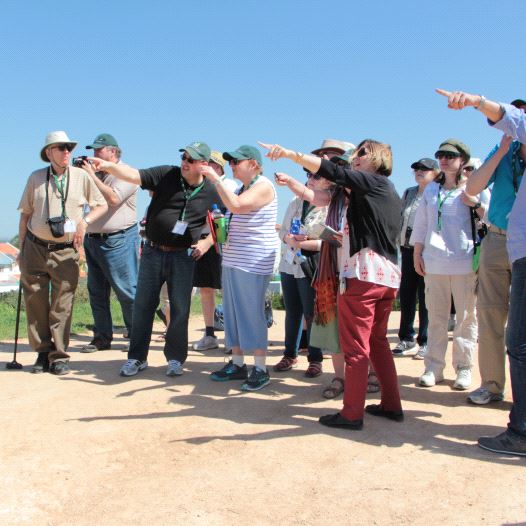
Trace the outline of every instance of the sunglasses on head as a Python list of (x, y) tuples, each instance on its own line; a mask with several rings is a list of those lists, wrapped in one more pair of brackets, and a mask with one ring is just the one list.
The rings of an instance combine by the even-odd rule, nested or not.
[(461, 156), (460, 155), (460, 154), (452, 152), (438, 152), (435, 154), (435, 158), (440, 160), (440, 159), (444, 158), (448, 160), (451, 160)]
[(61, 144), (59, 145), (52, 146), (62, 152), (66, 151), (70, 152), (73, 150), (74, 146), (70, 144)]

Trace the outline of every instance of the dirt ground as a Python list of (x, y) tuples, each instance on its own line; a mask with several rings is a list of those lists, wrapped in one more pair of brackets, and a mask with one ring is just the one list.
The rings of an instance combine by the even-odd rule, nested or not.
[[(321, 398), (321, 388), (332, 376), (331, 360), (324, 361), (325, 374), (313, 380), (303, 376), (307, 358), (301, 356), (299, 368), (287, 373), (271, 373), (271, 384), (259, 393), (240, 393), (238, 383), (213, 383), (207, 376), (226, 359), (222, 351), (190, 352), (183, 377), (167, 378), (161, 341), (152, 341), (149, 368), (130, 380), (117, 375), (125, 354), (121, 351), (124, 340), (117, 338), (111, 351), (83, 354), (75, 352), (90, 336), (79, 336), (72, 343), (71, 374), (61, 377), (29, 374), (35, 358), (24, 341), (19, 348), (23, 371), (5, 371), (4, 363), (11, 360), (12, 342), (0, 343), (0, 525), (159, 525), (288, 524), (299, 525), (322, 524), (348, 525), (375, 524), (526, 524), (526, 460), (492, 454), (475, 446), (478, 436), (498, 434), (506, 423), (511, 399), (488, 407), (467, 406), (464, 393), (452, 390), (453, 370), (448, 364), (445, 383), (429, 390), (414, 386), (424, 364), (409, 358), (398, 358), (397, 363), (406, 419), (402, 424), (367, 416), (363, 431), (332, 430), (318, 425), (318, 416), (340, 409), (341, 398), (330, 402)], [(275, 364), (282, 352), (283, 313), (276, 313), (276, 323), (270, 331), (272, 343), (268, 363)], [(194, 318), (191, 324), (190, 342), (202, 337), (202, 320)], [(392, 313), (390, 339), (395, 344), (399, 313)]]

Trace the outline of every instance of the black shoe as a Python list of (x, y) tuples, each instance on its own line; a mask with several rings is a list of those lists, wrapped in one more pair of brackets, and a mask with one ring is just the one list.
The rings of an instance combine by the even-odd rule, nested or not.
[(31, 372), (35, 374), (39, 374), (44, 372), (48, 372), (50, 368), (49, 359), (48, 360), (49, 352), (39, 352), (37, 359), (31, 371)]
[(349, 420), (343, 417), (340, 413), (336, 413), (336, 414), (320, 416), (319, 420), (320, 424), (328, 427), (343, 428), (353, 430), (361, 430), (363, 427), (363, 420)]
[(482, 437), (478, 439), (478, 445), (482, 448), (497, 453), (519, 456), (526, 456), (526, 439), (518, 436), (508, 430), (495, 437)]
[(404, 419), (404, 415), (403, 411), (390, 411), (386, 410), (379, 404), (372, 404), (365, 407), (365, 412), (370, 414), (376, 416), (384, 417), (401, 423)]
[(248, 373), (246, 364), (243, 364), (241, 367), (234, 364), (231, 359), (223, 368), (219, 370), (211, 373), (210, 379), (214, 381), (220, 381), (220, 382), (232, 380), (246, 380), (248, 377)]
[(85, 353), (90, 353), (103, 350), (107, 350), (111, 349), (111, 341), (103, 339), (99, 337), (95, 337), (90, 343), (84, 346), (80, 350), (80, 352)]
[(71, 371), (70, 370), (68, 362), (58, 360), (60, 361), (56, 361), (51, 364), (49, 369), (50, 373), (54, 374), (55, 375), (63, 375), (67, 374)]

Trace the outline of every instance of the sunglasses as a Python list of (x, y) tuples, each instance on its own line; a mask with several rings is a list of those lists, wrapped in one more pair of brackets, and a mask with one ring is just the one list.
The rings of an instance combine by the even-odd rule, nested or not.
[(460, 157), (460, 154), (455, 153), (451, 152), (438, 152), (435, 154), (435, 158), (439, 160), (444, 158), (448, 160), (451, 160)]
[(472, 166), (467, 166), (469, 167), (465, 167), (464, 166), (463, 171), (467, 171), (470, 172), (474, 171), (474, 167)]
[(362, 157), (368, 155), (369, 152), (363, 147), (361, 147), (356, 154), (356, 157)]
[(247, 159), (230, 159), (229, 162), (229, 164), (237, 165), (244, 161), (249, 160)]
[(317, 173), (315, 174), (313, 174), (309, 172), (307, 172), (307, 178), (309, 179), (313, 178), (311, 179), (317, 180), (321, 179), (321, 175)]
[(193, 164), (195, 162), (200, 162), (196, 160), (195, 160), (183, 153), (181, 156), (181, 160), (188, 162), (189, 164)]
[(70, 144), (62, 144), (54, 146), (53, 145), (52, 149), (57, 149), (62, 152), (66, 151), (71, 152), (74, 148), (74, 146)]

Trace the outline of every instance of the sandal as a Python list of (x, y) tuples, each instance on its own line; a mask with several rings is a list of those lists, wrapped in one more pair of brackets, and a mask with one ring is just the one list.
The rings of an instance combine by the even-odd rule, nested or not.
[(310, 362), (305, 374), (306, 377), (313, 378), (317, 377), (322, 374), (322, 363), (320, 362), (316, 362), (312, 361), (314, 362)]
[(338, 377), (334, 377), (329, 385), (324, 388), (322, 392), (323, 397), (327, 399), (333, 399), (340, 395), (344, 390), (344, 380)]
[(377, 378), (376, 374), (374, 371), (370, 371), (368, 375), (368, 381), (367, 392), (370, 393), (376, 393), (380, 391), (380, 385)]
[(273, 367), (274, 371), (281, 372), (283, 372), (291, 370), (292, 368), (297, 366), (297, 359), (286, 356), (283, 356), (281, 360)]

